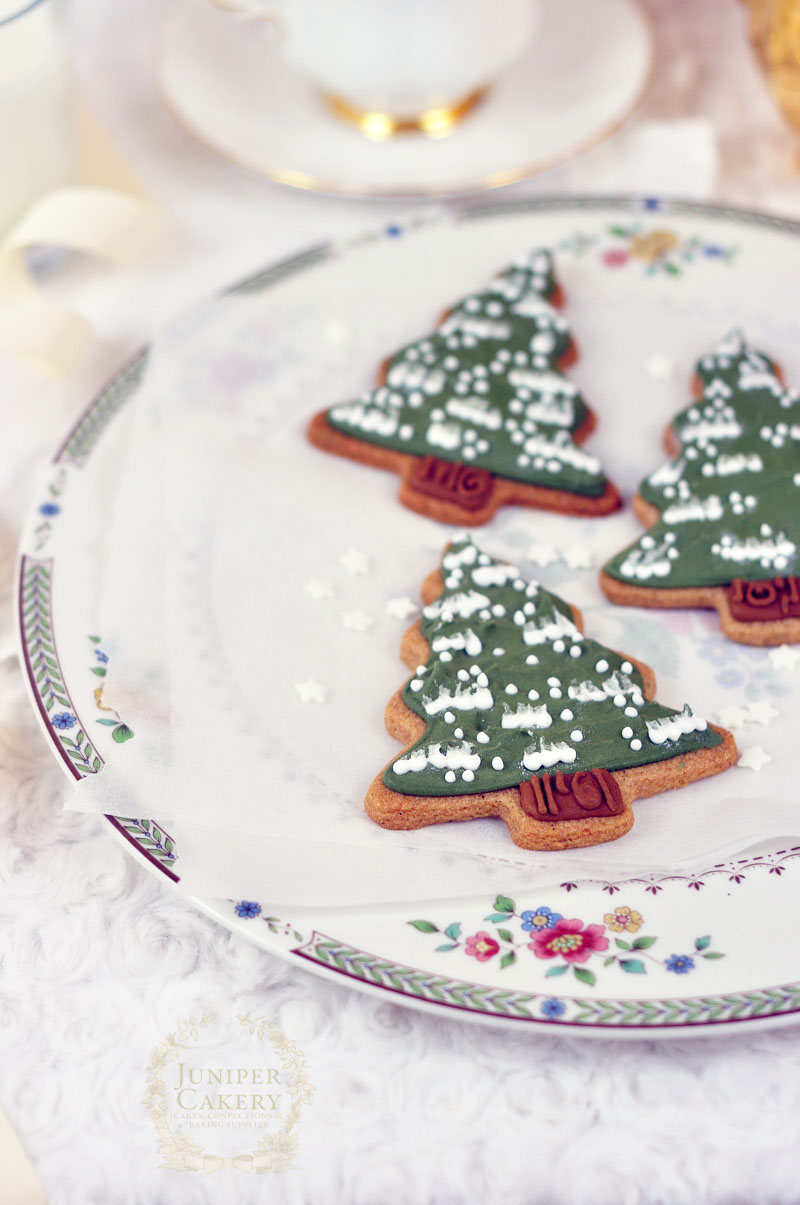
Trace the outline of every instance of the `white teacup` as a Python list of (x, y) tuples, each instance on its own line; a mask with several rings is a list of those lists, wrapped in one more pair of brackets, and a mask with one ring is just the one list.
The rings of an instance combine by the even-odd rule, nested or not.
[(280, 50), (287, 61), (322, 90), (340, 113), (357, 121), (365, 133), (385, 136), (401, 128), (422, 128), (431, 133), (444, 133), (496, 77), (525, 50), (537, 21), (539, 0), (211, 0), (218, 8), (274, 22), (281, 32)]

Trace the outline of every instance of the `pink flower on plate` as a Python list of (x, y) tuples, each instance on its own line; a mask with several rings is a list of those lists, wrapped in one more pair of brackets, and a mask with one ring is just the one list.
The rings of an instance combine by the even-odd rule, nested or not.
[(583, 927), (583, 922), (577, 919), (560, 919), (553, 930), (543, 930), (535, 933), (529, 947), (537, 957), (545, 959), (563, 957), (567, 963), (585, 963), (592, 953), (608, 950), (609, 941), (603, 935), (606, 926), (593, 924)]
[(604, 252), (602, 256), (602, 261), (607, 267), (614, 268), (621, 267), (628, 263), (630, 257), (627, 250), (620, 248), (613, 248)]
[(499, 943), (485, 931), (481, 931), (476, 934), (466, 938), (466, 954), (474, 957), (481, 962), (486, 961), (495, 955), (499, 950)]

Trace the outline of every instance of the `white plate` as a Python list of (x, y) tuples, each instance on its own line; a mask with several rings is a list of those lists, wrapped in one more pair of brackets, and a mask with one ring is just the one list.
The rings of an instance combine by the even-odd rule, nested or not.
[(284, 184), (330, 193), (392, 197), (452, 194), (500, 186), (555, 166), (604, 140), (635, 110), (649, 81), (654, 51), (649, 24), (634, 0), (562, 0), (544, 5), (540, 25), (529, 50), (490, 90), (487, 99), (446, 138), (432, 140), (414, 134), (374, 143), (332, 115), (312, 87), (283, 62), (266, 27), (244, 23), (200, 0), (179, 0), (166, 18), (158, 52), (157, 72), (161, 99), (173, 116), (199, 141), (232, 163)]
[[(555, 1026), (575, 1033), (682, 1034), (787, 1021), (800, 1012), (800, 948), (793, 935), (800, 901), (800, 849), (772, 846), (750, 857), (715, 865), (695, 874), (643, 875), (620, 882), (570, 882), (523, 900), (499, 880), (489, 896), (368, 908), (296, 908), (290, 916), (268, 916), (256, 900), (192, 899), (196, 905), (269, 950), (373, 992), (436, 1011), (536, 1030)], [(646, 397), (659, 386), (643, 370), (644, 359), (672, 337), (690, 346), (703, 326), (721, 331), (737, 320), (783, 362), (790, 380), (800, 374), (800, 328), (791, 300), (800, 241), (800, 223), (688, 203), (589, 198), (566, 198), (469, 208), (434, 219), (443, 262), (458, 247), (460, 273), (473, 243), (482, 268), (489, 247), (501, 258), (511, 247), (552, 246), (567, 277), (578, 275), (588, 294), (623, 313), (626, 305), (646, 314), (653, 343), (632, 348), (621, 330), (616, 338), (619, 379), (593, 382), (600, 391)], [(25, 533), (19, 571), (21, 645), (31, 695), (54, 751), (74, 779), (98, 772), (127, 734), (125, 726), (98, 706), (105, 658), (93, 616), (107, 514), (96, 499), (110, 496), (148, 356), (145, 351), (134, 358), (89, 406), (52, 460)], [(431, 256), (429, 222), (403, 230), (393, 225), (341, 245), (323, 245), (250, 278), (239, 290), (280, 290), (288, 279), (314, 302), (327, 273), (347, 261), (353, 279), (368, 283), (377, 256), (383, 273), (393, 255), (406, 273), (424, 270)], [(605, 946), (581, 965), (535, 957), (530, 929), (555, 914), (596, 926)], [(157, 819), (107, 817), (133, 854), (180, 889), (180, 851), (159, 824)], [(767, 656), (719, 641), (704, 673), (723, 695), (743, 656)], [(601, 329), (599, 309), (596, 330), (584, 318), (579, 335), (589, 364)], [(630, 449), (617, 448), (617, 471), (630, 462)]]

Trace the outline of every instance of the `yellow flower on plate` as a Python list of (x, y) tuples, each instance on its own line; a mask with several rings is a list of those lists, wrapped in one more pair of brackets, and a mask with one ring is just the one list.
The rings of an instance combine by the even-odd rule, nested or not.
[(641, 928), (643, 921), (642, 915), (637, 911), (632, 911), (628, 906), (619, 905), (613, 912), (604, 915), (604, 920), (609, 929), (614, 932), (626, 931), (633, 934)]
[(663, 258), (678, 245), (678, 237), (674, 232), (664, 229), (656, 229), (644, 234), (635, 236), (631, 239), (629, 250), (631, 255), (652, 263)]

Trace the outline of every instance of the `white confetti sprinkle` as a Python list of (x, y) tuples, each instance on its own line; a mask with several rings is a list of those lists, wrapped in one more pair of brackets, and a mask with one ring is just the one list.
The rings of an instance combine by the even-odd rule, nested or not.
[(324, 703), (327, 695), (327, 687), (312, 679), (307, 679), (306, 681), (295, 684), (294, 688), (303, 703), (315, 703), (319, 704)]
[(342, 613), (342, 624), (345, 629), (354, 632), (361, 633), (365, 633), (371, 629), (375, 622), (372, 616), (360, 609)]
[(718, 714), (719, 723), (725, 728), (731, 730), (735, 730), (743, 728), (748, 718), (748, 713), (746, 708), (734, 704), (720, 710)]
[(563, 549), (562, 554), (562, 558), (569, 568), (574, 569), (587, 569), (591, 567), (593, 563), (593, 557), (591, 552), (587, 547), (579, 545), (572, 545)]
[(392, 598), (388, 600), (384, 609), (386, 615), (403, 620), (404, 620), (415, 614), (419, 608), (409, 596), (402, 596), (400, 597)]
[(771, 705), (767, 700), (757, 702), (750, 702), (747, 706), (747, 719), (752, 722), (765, 726), (773, 719), (779, 715), (779, 711)]
[(785, 644), (770, 650), (768, 656), (771, 665), (774, 669), (779, 670), (785, 669), (792, 670), (796, 667), (798, 659), (800, 659), (800, 651)]
[(335, 590), (333, 586), (329, 581), (317, 578), (312, 578), (305, 584), (304, 589), (315, 601), (335, 597)]
[(340, 554), (338, 560), (350, 576), (366, 576), (370, 571), (369, 557), (363, 552), (350, 546), (345, 552)]
[(751, 746), (742, 753), (737, 762), (738, 767), (752, 770), (758, 772), (772, 760), (771, 756), (767, 753), (759, 746)]
[(535, 544), (530, 546), (527, 555), (528, 559), (538, 566), (545, 567), (559, 560), (558, 552), (551, 544)]
[(672, 361), (667, 357), (661, 354), (652, 354), (644, 363), (645, 370), (650, 377), (656, 380), (671, 380), (674, 374), (674, 366)]

